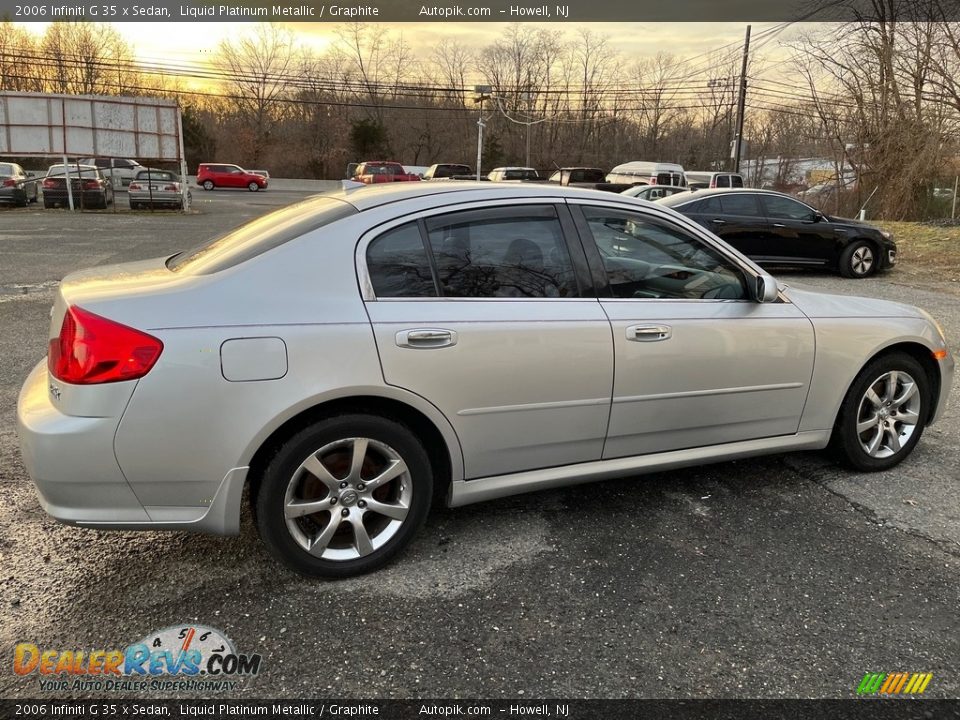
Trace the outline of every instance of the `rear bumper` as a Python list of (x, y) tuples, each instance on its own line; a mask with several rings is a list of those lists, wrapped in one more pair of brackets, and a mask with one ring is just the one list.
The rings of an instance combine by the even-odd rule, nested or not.
[(220, 534), (238, 533), (240, 504), (247, 468), (233, 468), (223, 479), (209, 507), (144, 507), (137, 498), (120, 468), (114, 452), (114, 439), (121, 417), (83, 417), (64, 414), (55, 406), (45, 360), (32, 370), (20, 392), (17, 409), (17, 427), (24, 464), (34, 484), (40, 504), (49, 515), (64, 523), (104, 529), (154, 529), (187, 530)]

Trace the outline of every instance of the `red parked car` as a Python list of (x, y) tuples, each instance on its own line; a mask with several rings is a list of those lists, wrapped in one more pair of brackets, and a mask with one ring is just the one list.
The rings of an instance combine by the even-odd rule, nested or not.
[(401, 163), (381, 161), (366, 161), (357, 166), (354, 172), (353, 180), (368, 184), (402, 181), (420, 181), (420, 176), (408, 173)]
[(197, 184), (207, 190), (212, 190), (216, 187), (235, 188), (246, 188), (252, 192), (267, 188), (268, 180), (265, 176), (248, 171), (236, 165), (215, 163), (204, 163), (199, 165), (197, 176)]

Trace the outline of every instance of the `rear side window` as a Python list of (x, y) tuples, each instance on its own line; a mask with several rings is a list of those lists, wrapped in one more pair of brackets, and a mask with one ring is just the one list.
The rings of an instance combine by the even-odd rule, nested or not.
[(726, 194), (719, 198), (724, 213), (732, 215), (758, 217), (762, 215), (756, 196), (752, 194), (741, 194)]
[(719, 175), (716, 179), (716, 187), (723, 188), (730, 187), (730, 177), (725, 175)]
[(742, 176), (738, 175), (731, 175), (731, 186), (740, 188), (744, 187), (744, 182)]
[(312, 231), (357, 213), (357, 209), (348, 203), (334, 198), (319, 196), (281, 209), (255, 219), (213, 239), (193, 250), (178, 254), (167, 260), (167, 266), (170, 270), (195, 274), (210, 274), (232, 267)]
[(500, 207), (495, 209), (460, 212), (427, 219), (428, 240), (435, 260), (441, 292), (446, 297), (499, 298), (553, 298), (576, 297), (578, 292), (572, 264), (558, 217), (553, 205)]
[(437, 292), (430, 264), (417, 223), (411, 222), (393, 229), (375, 239), (368, 247), (366, 255), (368, 271), (375, 294), (380, 298), (421, 297), (437, 297)]

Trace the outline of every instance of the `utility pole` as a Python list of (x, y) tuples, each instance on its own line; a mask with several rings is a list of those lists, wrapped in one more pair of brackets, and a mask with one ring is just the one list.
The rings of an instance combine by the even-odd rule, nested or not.
[(483, 118), (483, 101), (492, 94), (492, 86), (476, 85), (474, 88), (474, 102), (479, 103), (479, 114), (477, 123), (478, 127), (477, 155), (476, 162), (476, 180), (480, 181), (481, 175), (482, 150), (483, 142), (483, 131), (485, 126)]
[(747, 24), (739, 89), (737, 123), (737, 129), (734, 141), (734, 146), (732, 155), (733, 159), (733, 172), (739, 173), (740, 169), (741, 151), (744, 122), (747, 81), (747, 72), (749, 51), (751, 32), (751, 26)]

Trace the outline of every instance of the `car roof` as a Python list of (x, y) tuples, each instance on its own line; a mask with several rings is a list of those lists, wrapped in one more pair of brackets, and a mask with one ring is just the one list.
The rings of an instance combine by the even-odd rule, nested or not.
[(671, 207), (680, 205), (709, 197), (728, 194), (741, 193), (758, 194), (789, 198), (798, 202), (803, 202), (790, 195), (776, 191), (752, 188), (715, 188), (713, 189), (701, 189), (691, 193), (687, 196), (680, 193), (658, 200), (659, 203)]
[(515, 166), (506, 166), (494, 168), (491, 172), (496, 171), (525, 170), (534, 170), (536, 169), (531, 167)]
[(498, 185), (487, 182), (461, 181), (456, 183), (393, 183), (366, 185), (331, 191), (315, 197), (331, 197), (351, 204), (361, 212), (389, 204), (433, 196), (449, 196), (449, 202), (456, 202), (458, 194), (464, 196), (464, 201), (493, 200), (500, 198), (513, 198), (549, 201), (558, 198), (570, 198), (591, 199), (599, 201), (632, 202), (631, 198), (619, 194), (584, 188), (572, 188), (553, 185), (523, 184)]

